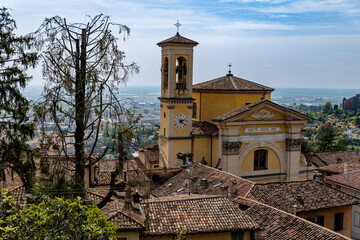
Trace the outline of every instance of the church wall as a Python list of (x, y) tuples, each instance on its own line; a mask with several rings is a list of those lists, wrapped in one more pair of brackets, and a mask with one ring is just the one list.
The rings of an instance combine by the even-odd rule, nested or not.
[[(241, 172), (254, 172), (254, 176), (258, 172), (266, 171), (271, 170), (279, 170), (281, 169), (281, 165), (279, 157), (277, 155), (272, 149), (264, 147), (261, 148), (256, 148), (251, 151), (245, 158), (240, 169)], [(254, 151), (262, 149), (267, 150), (267, 170), (254, 170)]]
[(168, 151), (167, 153), (168, 149), (168, 141), (167, 143), (166, 139), (159, 139), (159, 154), (160, 154), (159, 158), (160, 162), (159, 163), (160, 167), (162, 167), (166, 166), (166, 162), (168, 161), (167, 157)]
[[(186, 234), (186, 240), (216, 240), (220, 239), (225, 240), (231, 240), (232, 238), (231, 232), (225, 232), (223, 233), (214, 233), (194, 234)], [(152, 240), (173, 240), (174, 238), (174, 236), (159, 236), (147, 237), (143, 236), (139, 238), (141, 239)], [(244, 240), (250, 240), (251, 238), (250, 239), (251, 234), (250, 231), (246, 231), (245, 233), (244, 231)]]
[(127, 240), (137, 240), (141, 239), (139, 237), (139, 232), (137, 231), (133, 232), (117, 232), (116, 234), (116, 238), (119, 239), (123, 239), (123, 238)]
[[(217, 163), (220, 156), (219, 155), (219, 139), (217, 137), (213, 137), (212, 140), (213, 141), (212, 146), (212, 167), (215, 167)], [(221, 167), (221, 164), (220, 165)]]
[[(191, 141), (186, 139), (182, 140), (178, 140), (180, 139), (176, 140), (173, 140), (173, 144), (172, 151), (170, 152), (172, 160), (172, 166), (176, 167), (177, 166), (177, 156), (176, 154), (180, 152), (182, 153), (186, 153), (191, 151), (191, 149), (189, 149), (189, 143), (191, 143)], [(169, 166), (171, 166), (170, 164)]]
[(260, 179), (256, 179), (250, 178), (248, 179), (256, 183), (263, 183), (276, 182), (280, 182), (284, 179), (280, 176), (279, 177), (273, 178), (264, 179), (263, 177)]
[[(200, 121), (205, 121), (212, 122), (212, 118), (213, 119), (221, 115), (226, 113), (237, 109), (244, 106), (248, 103), (251, 103), (259, 100), (263, 97), (263, 93), (259, 94), (249, 93), (251, 92), (239, 93), (240, 92), (234, 93), (205, 93), (193, 92), (192, 98), (194, 98), (197, 105), (197, 117), (193, 120)], [(267, 93), (264, 99), (271, 100), (271, 93)]]
[(202, 158), (204, 157), (208, 164), (206, 165), (210, 166), (211, 162), (211, 140), (210, 136), (195, 136), (193, 140), (193, 155), (194, 153), (193, 159), (195, 162), (199, 162), (200, 163)]

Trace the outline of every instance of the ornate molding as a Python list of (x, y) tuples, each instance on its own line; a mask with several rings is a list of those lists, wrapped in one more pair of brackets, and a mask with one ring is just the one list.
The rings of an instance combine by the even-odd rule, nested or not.
[(242, 144), (242, 142), (223, 142), (222, 145), (222, 151), (224, 155), (237, 155), (239, 154), (239, 150)]
[(279, 127), (263, 127), (261, 128), (245, 128), (243, 132), (246, 133), (259, 133), (276, 132), (281, 132), (281, 128)]
[(251, 118), (259, 120), (258, 119), (264, 120), (265, 119), (271, 119), (275, 117), (276, 116), (272, 113), (271, 113), (265, 109), (260, 110), (258, 113), (253, 113), (251, 116)]
[(293, 139), (287, 138), (286, 141), (286, 151), (300, 151), (301, 147), (301, 139)]

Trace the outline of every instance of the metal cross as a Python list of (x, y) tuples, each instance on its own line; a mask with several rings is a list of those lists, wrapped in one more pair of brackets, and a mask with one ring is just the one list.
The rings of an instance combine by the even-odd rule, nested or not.
[(177, 27), (177, 33), (179, 33), (179, 27), (182, 26), (179, 21), (178, 19), (176, 24), (173, 25)]
[(229, 74), (231, 74), (231, 68), (232, 66), (230, 62), (228, 66), (229, 68)]

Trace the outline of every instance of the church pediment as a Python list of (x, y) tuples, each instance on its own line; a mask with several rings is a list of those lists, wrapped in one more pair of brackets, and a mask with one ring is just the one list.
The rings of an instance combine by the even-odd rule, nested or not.
[(215, 122), (228, 122), (251, 121), (275, 121), (286, 120), (295, 121), (299, 120), (301, 121), (306, 120), (306, 121), (311, 119), (309, 117), (299, 112), (289, 109), (267, 100), (263, 100), (256, 102), (222, 115), (214, 119)]

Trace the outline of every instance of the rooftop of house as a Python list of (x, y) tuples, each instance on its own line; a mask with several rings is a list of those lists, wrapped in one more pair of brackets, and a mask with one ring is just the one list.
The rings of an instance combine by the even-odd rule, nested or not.
[(359, 163), (359, 155), (352, 151), (341, 151), (339, 152), (330, 152), (314, 153), (311, 159), (312, 164), (313, 164), (318, 167), (320, 167), (332, 164), (343, 163)]
[(360, 163), (356, 162), (354, 163), (348, 163), (332, 164), (318, 168), (318, 171), (323, 172), (335, 173), (337, 174), (351, 172), (358, 170), (360, 170)]
[(198, 122), (194, 121), (192, 124), (192, 134), (196, 136), (205, 135), (213, 136), (217, 136), (219, 132), (218, 127), (214, 124), (205, 121), (203, 122)]
[(192, 40), (182, 36), (181, 35), (177, 33), (176, 35), (172, 37), (157, 43), (157, 45), (161, 47), (164, 46), (172, 44), (183, 44), (187, 45), (194, 46), (198, 45), (198, 42)]
[(290, 239), (305, 240), (343, 240), (349, 238), (316, 224), (294, 215), (262, 203), (253, 200), (242, 198), (236, 198), (233, 203), (239, 204), (250, 217), (259, 224), (262, 228), (256, 236), (256, 240), (286, 240)]
[[(254, 184), (253, 182), (227, 172), (223, 171), (195, 162), (181, 170), (163, 184), (154, 189), (152, 193), (154, 196), (159, 197), (182, 194), (190, 192), (197, 192), (198, 194), (219, 195), (227, 195), (230, 191), (231, 185), (233, 186), (234, 192), (230, 197), (242, 196), (246, 195)], [(190, 182), (192, 185), (190, 188)]]
[(228, 231), (254, 230), (260, 228), (258, 224), (242, 211), (226, 197), (222, 196), (192, 196), (186, 195), (186, 197), (180, 196), (174, 196), (171, 198), (150, 200), (146, 203), (141, 204), (143, 211), (148, 207), (149, 219), (149, 226), (144, 235), (174, 235), (179, 233), (182, 228), (186, 229), (186, 234), (203, 233), (212, 233)]
[(254, 82), (247, 80), (234, 76), (231, 74), (226, 74), (228, 75), (211, 80), (196, 84), (193, 85), (193, 92), (205, 90), (210, 91), (244, 91), (274, 91), (274, 89)]
[(356, 191), (360, 191), (360, 170), (357, 171), (349, 172), (335, 175), (326, 177), (326, 181), (330, 182), (328, 183), (333, 183), (345, 186), (346, 187), (354, 189)]
[(272, 206), (290, 213), (298, 212), (304, 212), (345, 206), (359, 204), (360, 200), (339, 190), (318, 182), (316, 181), (308, 180), (306, 181), (280, 182), (257, 184), (253, 187), (251, 189), (249, 193), (246, 197)]

